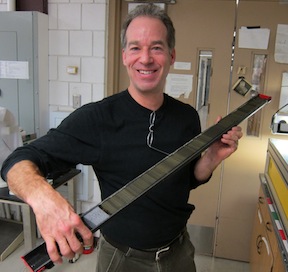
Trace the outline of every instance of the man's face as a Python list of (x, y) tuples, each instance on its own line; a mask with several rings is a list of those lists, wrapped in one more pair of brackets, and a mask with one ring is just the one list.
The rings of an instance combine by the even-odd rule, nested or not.
[(154, 93), (163, 92), (166, 78), (170, 67), (175, 62), (175, 52), (174, 48), (170, 53), (167, 42), (167, 30), (164, 24), (158, 19), (147, 17), (138, 17), (133, 20), (128, 27), (126, 34), (127, 43), (126, 48), (123, 49), (122, 54), (123, 63), (126, 67), (130, 81), (129, 91), (151, 92)]

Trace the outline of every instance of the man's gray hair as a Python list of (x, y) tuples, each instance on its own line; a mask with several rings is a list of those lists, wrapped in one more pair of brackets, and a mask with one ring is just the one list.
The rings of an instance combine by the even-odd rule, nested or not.
[(150, 3), (151, 4), (143, 4), (138, 6), (130, 12), (129, 13), (126, 18), (125, 22), (123, 24), (121, 32), (121, 45), (124, 50), (127, 44), (126, 33), (128, 27), (132, 21), (134, 19), (138, 17), (143, 16), (154, 18), (161, 20), (166, 27), (167, 31), (167, 41), (170, 52), (175, 46), (175, 31), (172, 20), (170, 18), (165, 11), (158, 6)]

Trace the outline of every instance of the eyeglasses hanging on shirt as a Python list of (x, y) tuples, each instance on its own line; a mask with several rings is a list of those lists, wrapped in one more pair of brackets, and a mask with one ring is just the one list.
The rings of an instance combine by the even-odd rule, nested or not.
[(148, 147), (165, 155), (169, 155), (170, 154), (166, 152), (152, 146), (153, 142), (154, 132), (154, 128), (156, 116), (156, 112), (154, 111), (152, 112), (151, 112), (149, 120), (150, 122), (149, 129), (148, 127), (149, 131), (147, 137), (147, 143)]

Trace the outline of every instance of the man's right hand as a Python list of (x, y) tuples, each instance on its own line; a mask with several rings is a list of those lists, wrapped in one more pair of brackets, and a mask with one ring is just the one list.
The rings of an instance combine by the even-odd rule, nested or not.
[[(7, 175), (7, 179), (10, 190), (17, 196), (22, 199), (31, 206), (35, 214), (37, 225), (42, 236), (46, 243), (46, 248), (52, 262), (57, 263), (62, 263), (61, 255), (69, 259), (72, 259), (76, 253), (81, 254), (83, 250), (83, 245), (92, 245), (93, 243), (93, 235), (89, 229), (83, 223), (79, 215), (76, 214), (73, 208), (64, 197), (61, 196), (45, 179), (41, 174), (36, 165), (29, 161), (22, 161), (15, 164), (9, 171)], [(75, 233), (79, 233), (83, 240), (83, 244), (77, 238)], [(59, 246), (60, 254), (59, 253), (56, 243)]]

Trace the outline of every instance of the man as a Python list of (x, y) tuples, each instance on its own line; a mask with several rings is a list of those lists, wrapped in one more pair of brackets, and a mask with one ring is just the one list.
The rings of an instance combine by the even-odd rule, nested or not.
[[(58, 244), (62, 255), (71, 259), (76, 252), (81, 254), (82, 246), (75, 236), (75, 232), (80, 233), (85, 245), (91, 245), (93, 236), (63, 197), (53, 190), (44, 177), (49, 172), (72, 167), (79, 163), (92, 165), (99, 181), (102, 197), (104, 199), (201, 132), (198, 115), (194, 108), (176, 100), (163, 93), (166, 78), (170, 66), (175, 62), (175, 48), (174, 27), (166, 13), (153, 4), (139, 6), (129, 14), (122, 30), (122, 57), (131, 81), (127, 90), (98, 102), (85, 105), (74, 112), (60, 124), (58, 128), (50, 131), (47, 135), (28, 145), (15, 151), (7, 160), (2, 170), (2, 176), (7, 180), (11, 190), (29, 204), (33, 209), (41, 233), (46, 242), (48, 252), (53, 262), (62, 263), (55, 244)], [(187, 203), (190, 190), (208, 181), (213, 171), (220, 163), (237, 149), (238, 139), (242, 137), (241, 127), (234, 127), (217, 142), (210, 146), (203, 155), (165, 180), (121, 212), (101, 228), (102, 235), (97, 247), (97, 272), (112, 271), (130, 272), (153, 271), (195, 271), (194, 258), (194, 249), (185, 228), (187, 221), (195, 206)]]

